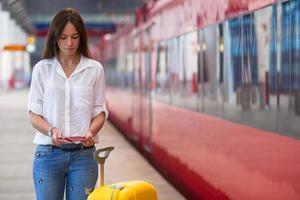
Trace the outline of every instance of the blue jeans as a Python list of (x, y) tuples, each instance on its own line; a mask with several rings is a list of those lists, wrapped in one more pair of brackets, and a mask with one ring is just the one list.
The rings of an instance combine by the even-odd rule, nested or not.
[(75, 151), (64, 151), (60, 149), (45, 145), (37, 145), (35, 155), (33, 166), (33, 176), (37, 200), (63, 200), (64, 195), (64, 191), (66, 191), (66, 200), (85, 200), (90, 192), (94, 190), (98, 175), (98, 164), (93, 158), (93, 153), (96, 148), (83, 149)]

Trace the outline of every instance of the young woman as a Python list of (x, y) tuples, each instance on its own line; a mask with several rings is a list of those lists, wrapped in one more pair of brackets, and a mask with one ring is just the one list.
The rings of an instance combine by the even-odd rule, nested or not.
[[(66, 200), (82, 200), (87, 198), (89, 192), (94, 189), (98, 174), (98, 167), (96, 161), (93, 160), (93, 153), (95, 149), (94, 143), (97, 142), (97, 134), (103, 125), (108, 114), (105, 102), (105, 81), (103, 68), (101, 64), (91, 59), (87, 44), (87, 37), (82, 18), (76, 10), (68, 8), (57, 13), (54, 17), (48, 32), (44, 53), (44, 59), (37, 63), (33, 69), (32, 80), (29, 97), (28, 108), (32, 125), (37, 131), (33, 142), (37, 145), (33, 167), (33, 176), (37, 200), (62, 200), (66, 190)], [(64, 137), (82, 136), (70, 143)]]

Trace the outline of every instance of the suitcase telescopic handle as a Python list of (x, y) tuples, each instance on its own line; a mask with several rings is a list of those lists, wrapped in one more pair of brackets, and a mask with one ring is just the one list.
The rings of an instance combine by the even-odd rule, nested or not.
[(96, 161), (100, 164), (104, 164), (105, 163), (105, 159), (109, 156), (110, 152), (115, 148), (112, 146), (108, 147), (107, 147), (99, 149), (95, 151), (93, 156)]
[(100, 186), (104, 186), (104, 167), (105, 159), (108, 158), (108, 157), (110, 153), (114, 148), (113, 146), (109, 146), (111, 147), (107, 147), (96, 150), (93, 155), (94, 159), (100, 164)]

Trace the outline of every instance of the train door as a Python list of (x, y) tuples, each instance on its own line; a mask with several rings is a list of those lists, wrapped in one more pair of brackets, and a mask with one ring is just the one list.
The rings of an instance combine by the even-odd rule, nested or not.
[(141, 56), (139, 44), (140, 42), (140, 38), (138, 34), (136, 34), (133, 38), (133, 42), (134, 48), (133, 46), (134, 51), (133, 58), (133, 80), (134, 78), (133, 85), (133, 92), (132, 103), (133, 101), (132, 108), (132, 134), (132, 138), (134, 142), (138, 144), (140, 139), (139, 140), (139, 135), (141, 128), (140, 129), (141, 119), (141, 110), (140, 112), (141, 106), (140, 100), (141, 82), (141, 75), (140, 77), (141, 65), (140, 58)]
[(147, 152), (151, 152), (151, 147), (152, 125), (152, 102), (153, 104), (152, 97), (152, 87), (151, 64), (152, 51), (150, 37), (150, 28), (146, 28), (143, 43), (143, 53), (142, 80), (142, 90), (141, 94), (142, 104), (141, 108), (142, 110), (142, 122), (141, 133), (142, 135), (141, 140), (143, 149)]

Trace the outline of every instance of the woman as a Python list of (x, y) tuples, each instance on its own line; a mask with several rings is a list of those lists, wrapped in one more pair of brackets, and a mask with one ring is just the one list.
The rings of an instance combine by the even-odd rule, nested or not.
[[(97, 134), (103, 125), (108, 115), (105, 102), (105, 83), (103, 67), (100, 63), (91, 59), (87, 44), (87, 37), (82, 18), (76, 10), (68, 8), (57, 13), (52, 20), (48, 33), (44, 53), (44, 59), (37, 63), (33, 69), (32, 80), (29, 97), (28, 108), (32, 125), (37, 131), (33, 142), (37, 144), (33, 168), (33, 177), (35, 186), (36, 194), (38, 200), (62, 200), (66, 190), (66, 200), (82, 200), (87, 198), (88, 193), (94, 189), (98, 174), (98, 167), (92, 156), (95, 149), (94, 143), (97, 142)], [(68, 142), (67, 137), (80, 136), (72, 142)]]

